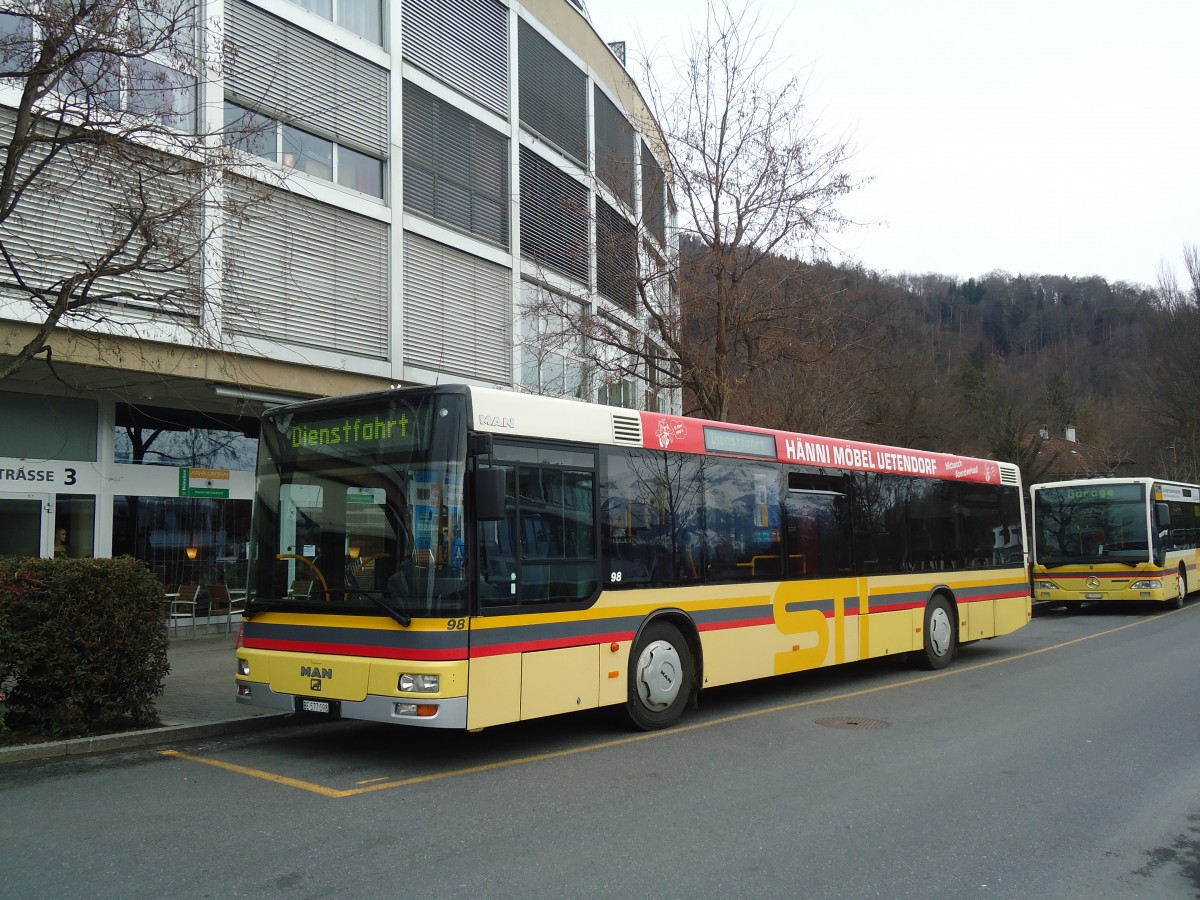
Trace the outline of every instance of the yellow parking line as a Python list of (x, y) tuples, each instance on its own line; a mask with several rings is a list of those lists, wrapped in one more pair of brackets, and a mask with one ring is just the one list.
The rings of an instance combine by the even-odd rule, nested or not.
[[(579, 747), (397, 780), (375, 779), (352, 789), (339, 790), (314, 783), (219, 760), (172, 750), (160, 751), (166, 756), (203, 764), (337, 799), (404, 787), (546, 761), (628, 745), (647, 740), (662, 738), (760, 716), (865, 696), (897, 688), (910, 686), (949, 676), (966, 674), (998, 665), (1012, 662), (1113, 634), (1184, 610), (1173, 610), (1151, 618), (1141, 619), (1100, 632), (1012, 656), (964, 667), (955, 667), (901, 682), (861, 689), (831, 696), (800, 701), (729, 715), (703, 722), (681, 725), (664, 730), (634, 735)], [(1199, 604), (1185, 609), (1200, 608)]]
[(175, 750), (162, 750), (162, 755), (200, 763), (233, 772), (261, 779), (331, 797), (341, 796), (343, 792), (321, 786), (313, 783), (276, 774), (216, 759), (201, 757)]

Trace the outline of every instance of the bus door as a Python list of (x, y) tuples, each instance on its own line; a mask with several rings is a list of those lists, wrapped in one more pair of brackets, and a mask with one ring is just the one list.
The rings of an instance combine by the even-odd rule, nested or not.
[(855, 578), (851, 563), (850, 507), (845, 476), (801, 471), (789, 472), (785, 509), (788, 582), (776, 593), (775, 623), (793, 642), (789, 651), (778, 654), (775, 667), (777, 674), (861, 658), (859, 612), (866, 580)]
[(54, 499), (52, 495), (32, 493), (0, 493), (0, 556), (7, 555), (33, 557), (51, 557), (54, 544)]
[(308, 595), (316, 578), (311, 564), (317, 555), (320, 541), (320, 528), (317, 521), (323, 500), (321, 485), (296, 483), (280, 485), (279, 546), (285, 558), (288, 574), (285, 582), (292, 587), (289, 592)]

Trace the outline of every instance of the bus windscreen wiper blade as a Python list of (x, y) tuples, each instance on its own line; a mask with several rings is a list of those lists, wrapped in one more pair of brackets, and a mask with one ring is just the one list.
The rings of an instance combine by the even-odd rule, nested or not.
[[(339, 593), (365, 595), (387, 612), (393, 619), (406, 628), (411, 625), (412, 618), (400, 605), (394, 606), (384, 599), (385, 595), (395, 597), (390, 592), (369, 589), (349, 588), (332, 588), (329, 593)], [(395, 598), (399, 604), (399, 597)]]

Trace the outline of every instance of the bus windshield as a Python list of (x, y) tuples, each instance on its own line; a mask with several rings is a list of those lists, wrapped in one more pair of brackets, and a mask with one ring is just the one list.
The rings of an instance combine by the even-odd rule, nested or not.
[(408, 393), (341, 401), (336, 409), (320, 404), (270, 411), (264, 416), (255, 507), (248, 610), (294, 609), (314, 612), (390, 616), (405, 626), (416, 616), (463, 616), (467, 610), (463, 500), (466, 437), (464, 396)]
[(1134, 483), (1105, 485), (1040, 488), (1034, 492), (1035, 553), (1037, 563), (1049, 567), (1098, 561), (1108, 561), (1134, 565), (1149, 561), (1151, 545), (1148, 536), (1146, 500), (1143, 485)]

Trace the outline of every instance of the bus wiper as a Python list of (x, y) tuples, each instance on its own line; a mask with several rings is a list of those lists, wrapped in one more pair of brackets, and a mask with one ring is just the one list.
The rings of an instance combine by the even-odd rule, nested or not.
[(400, 605), (394, 606), (386, 601), (383, 597), (388, 596), (395, 597), (399, 605), (399, 598), (387, 591), (368, 589), (339, 587), (329, 589), (327, 593), (332, 594), (353, 594), (366, 596), (387, 612), (396, 621), (403, 627), (407, 628), (411, 625), (412, 617)]

